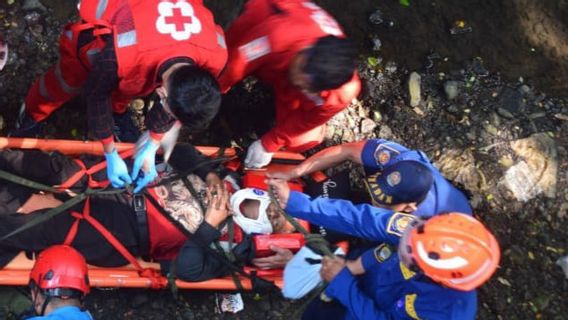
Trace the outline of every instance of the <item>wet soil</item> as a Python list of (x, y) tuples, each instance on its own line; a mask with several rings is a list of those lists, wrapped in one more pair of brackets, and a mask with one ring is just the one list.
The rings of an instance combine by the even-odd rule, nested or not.
[[(479, 319), (565, 319), (568, 312), (568, 281), (555, 261), (568, 250), (566, 231), (568, 207), (568, 102), (565, 98), (568, 80), (568, 0), (540, 1), (518, 0), (496, 1), (410, 1), (408, 8), (397, 1), (317, 1), (333, 13), (360, 47), (362, 53), (360, 71), (366, 88), (359, 101), (330, 121), (326, 145), (372, 137), (391, 139), (425, 151), (448, 178), (469, 192), (477, 215), (495, 232), (503, 250), (500, 268), (494, 277), (479, 290)], [(8, 125), (0, 133), (4, 135), (11, 126), (17, 109), (34, 77), (48, 68), (57, 59), (57, 36), (63, 25), (74, 13), (72, 0), (44, 1), (47, 9), (22, 10), (22, 6), (30, 1), (0, 2), (0, 30), (12, 50), (8, 65), (0, 73), (0, 114)], [(176, 301), (170, 293), (135, 290), (95, 291), (87, 300), (87, 304), (97, 319), (288, 319), (299, 306), (280, 299), (277, 294), (256, 296), (245, 293), (245, 311), (236, 315), (215, 314), (215, 293), (201, 292), (183, 292)], [(202, 144), (246, 146), (269, 128), (271, 116), (271, 91), (254, 81), (248, 81), (229, 93), (221, 114), (207, 133), (192, 138)], [(525, 202), (518, 201), (503, 184), (504, 176), (511, 166), (524, 160), (512, 148), (511, 142), (539, 133), (547, 134), (556, 153), (556, 189), (546, 196), (541, 194)], [(52, 118), (46, 132), (48, 136), (80, 138), (86, 129), (80, 100), (73, 108), (65, 108)], [(220, 23), (225, 25), (239, 13), (241, 1), (206, 1), (216, 13)], [(409, 106), (408, 77), (413, 70), (421, 75), (421, 102), (415, 109)], [(464, 28), (471, 27), (471, 32), (452, 35), (449, 31), (457, 20), (463, 20)], [(373, 24), (368, 19), (379, 8), (383, 23)], [(382, 40), (381, 50), (373, 50), (373, 38)], [(353, 169), (354, 188), (361, 174)], [(445, 86), (455, 89), (455, 97), (449, 97)]]

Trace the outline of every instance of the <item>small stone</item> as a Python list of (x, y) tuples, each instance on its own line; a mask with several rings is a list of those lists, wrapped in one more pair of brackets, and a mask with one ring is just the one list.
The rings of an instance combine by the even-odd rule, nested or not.
[(396, 63), (392, 61), (388, 61), (385, 66), (385, 72), (389, 74), (393, 74), (394, 73), (397, 71), (397, 67)]
[(360, 128), (361, 133), (366, 134), (371, 133), (377, 125), (376, 124), (373, 120), (366, 118), (361, 121)]
[(514, 115), (506, 109), (504, 108), (499, 107), (498, 109), (497, 107), (497, 114), (498, 114), (503, 117), (509, 119), (513, 119), (514, 117)]
[(369, 17), (369, 22), (375, 25), (379, 25), (384, 21), (383, 19), (383, 15), (381, 11), (382, 10), (376, 10), (376, 11), (372, 13)]
[(410, 75), (408, 82), (408, 86), (410, 99), (410, 106), (412, 107), (416, 107), (420, 104), (421, 98), (421, 76), (416, 72), (412, 72)]
[(456, 98), (458, 96), (459, 92), (459, 82), (457, 81), (446, 81), (444, 84), (444, 90), (446, 94), (446, 96), (448, 100), (452, 100)]
[(47, 10), (45, 6), (38, 0), (25, 0), (25, 1), (22, 7), (22, 10), (39, 10), (43, 12), (46, 12)]
[[(381, 122), (382, 118), (382, 114), (378, 111), (373, 111), (373, 120), (376, 122)], [(568, 119), (568, 116), (567, 117)]]
[(140, 112), (143, 110), (144, 106), (144, 101), (141, 99), (134, 99), (134, 100), (130, 102), (129, 107), (136, 111)]

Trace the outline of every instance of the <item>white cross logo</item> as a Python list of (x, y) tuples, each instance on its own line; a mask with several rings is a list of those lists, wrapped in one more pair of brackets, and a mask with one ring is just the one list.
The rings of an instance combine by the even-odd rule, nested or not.
[(160, 2), (158, 6), (158, 11), (160, 15), (156, 22), (156, 27), (159, 32), (163, 34), (171, 34), (172, 38), (178, 41), (188, 40), (192, 35), (201, 32), (202, 27), (200, 21), (194, 14), (194, 10), (191, 4), (182, 0), (175, 3), (169, 2)]

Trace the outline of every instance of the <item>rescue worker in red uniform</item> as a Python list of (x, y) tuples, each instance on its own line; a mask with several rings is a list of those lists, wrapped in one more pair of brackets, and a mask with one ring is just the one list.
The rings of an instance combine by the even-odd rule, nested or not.
[[(226, 62), (227, 56), (223, 30), (215, 24), (211, 13), (200, 0), (166, 1), (119, 0), (115, 1), (95, 0), (83, 0), (80, 4), (81, 21), (67, 25), (60, 39), (60, 60), (34, 83), (27, 96), (18, 121), (16, 133), (21, 135), (34, 128), (67, 100), (81, 93), (86, 101), (90, 132), (103, 143), (108, 164), (107, 174), (114, 187), (121, 187), (136, 180), (143, 163), (144, 176), (137, 181), (137, 192), (156, 177), (154, 158), (162, 135), (178, 120), (192, 131), (205, 129), (218, 111), (221, 97), (216, 79)], [(134, 167), (130, 176), (124, 162), (118, 155), (114, 147), (113, 126), (113, 114), (124, 114), (131, 99), (150, 95), (155, 90), (161, 99), (160, 103), (148, 113), (146, 124), (151, 136), (137, 154)]]
[(325, 124), (331, 117), (345, 108), (360, 92), (360, 81), (355, 71), (357, 50), (345, 36), (337, 22), (325, 11), (312, 2), (295, 0), (251, 0), (246, 5), (244, 13), (233, 23), (227, 32), (227, 42), (229, 53), (227, 65), (219, 79), (222, 91), (226, 92), (235, 84), (247, 76), (252, 75), (273, 87), (276, 101), (276, 126), (249, 147), (245, 163), (248, 167), (261, 167), (269, 163), (274, 152), (284, 147), (290, 151), (301, 152), (322, 143), (325, 131)]

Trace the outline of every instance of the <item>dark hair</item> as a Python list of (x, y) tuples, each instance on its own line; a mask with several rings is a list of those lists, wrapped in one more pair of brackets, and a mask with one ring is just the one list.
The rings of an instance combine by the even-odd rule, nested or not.
[(182, 123), (186, 127), (192, 132), (198, 132), (207, 128), (212, 120), (218, 112), (221, 101), (221, 95), (218, 83), (214, 76), (207, 71), (197, 66), (190, 65), (186, 66), (182, 66), (172, 72), (168, 80), (169, 87), (167, 101), (172, 112)]
[(313, 47), (309, 49), (306, 64), (303, 71), (310, 76), (310, 89), (317, 92), (324, 90), (334, 89), (340, 87), (352, 78), (356, 66), (357, 50), (354, 44), (349, 39), (335, 37), (330, 35), (319, 39)]

